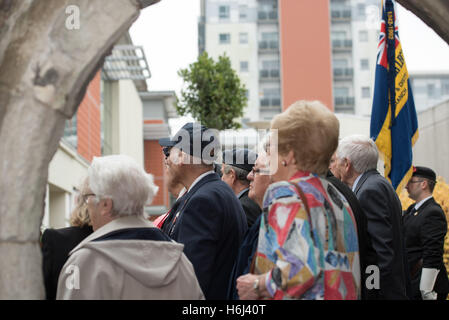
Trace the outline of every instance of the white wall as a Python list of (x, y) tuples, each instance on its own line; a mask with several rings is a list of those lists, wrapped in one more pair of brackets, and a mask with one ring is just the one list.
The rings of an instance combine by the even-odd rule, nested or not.
[[(108, 128), (111, 132), (111, 154), (124, 154), (133, 158), (137, 163), (143, 167), (143, 107), (142, 102), (132, 80), (120, 80), (118, 81), (108, 81), (105, 85), (105, 103), (111, 110), (111, 124), (112, 128)], [(105, 136), (107, 130), (105, 128)]]
[(448, 162), (449, 156), (449, 100), (448, 100), (434, 107), (419, 113), (418, 117), (419, 137), (413, 149), (413, 164), (419, 166), (426, 166), (432, 168), (438, 176), (442, 176), (446, 182), (449, 182), (449, 166)]
[(116, 153), (128, 155), (138, 162), (137, 163), (143, 167), (144, 163), (143, 146), (143, 108), (141, 100), (132, 80), (118, 80), (119, 92), (119, 127), (117, 128), (119, 132), (119, 149)]
[(340, 139), (350, 135), (357, 134), (362, 134), (369, 137), (370, 132), (370, 117), (366, 117), (347, 114), (339, 114), (335, 114), (338, 119), (340, 123)]
[(68, 219), (72, 210), (75, 197), (78, 188), (87, 174), (88, 162), (78, 155), (76, 151), (62, 140), (61, 141), (59, 147), (49, 165), (49, 172), (48, 181), (45, 204), (44, 216), (42, 224), (42, 230), (49, 227), (56, 228), (68, 227)]

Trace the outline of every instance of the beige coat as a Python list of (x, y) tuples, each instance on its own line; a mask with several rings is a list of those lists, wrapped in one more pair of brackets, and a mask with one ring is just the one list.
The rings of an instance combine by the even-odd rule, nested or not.
[(57, 299), (193, 299), (204, 299), (192, 265), (183, 252), (183, 245), (172, 241), (132, 240), (119, 240), (91, 241), (116, 230), (130, 228), (154, 227), (151, 222), (133, 216), (116, 219), (102, 227), (89, 236), (70, 252), (69, 258), (62, 270), (59, 277), (57, 293)]

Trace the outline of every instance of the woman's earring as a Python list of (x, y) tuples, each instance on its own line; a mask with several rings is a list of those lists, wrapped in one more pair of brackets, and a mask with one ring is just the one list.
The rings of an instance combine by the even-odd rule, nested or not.
[(287, 166), (287, 162), (284, 160), (280, 163), (285, 167)]

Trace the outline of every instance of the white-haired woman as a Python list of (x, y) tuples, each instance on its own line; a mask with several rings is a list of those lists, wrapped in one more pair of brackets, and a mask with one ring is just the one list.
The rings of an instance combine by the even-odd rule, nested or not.
[(332, 155), (338, 146), (339, 124), (335, 115), (319, 102), (299, 101), (290, 106), (286, 111), (272, 119), (271, 129), (278, 132), (278, 143), (272, 138), (268, 149), (272, 183), (265, 193), (263, 215), (260, 228), (255, 270), (254, 274), (246, 274), (237, 279), (237, 287), (240, 299), (358, 299), (360, 295), (360, 269), (356, 223), (348, 202), (340, 192), (324, 179)]
[(88, 170), (88, 186), (84, 196), (94, 232), (71, 251), (69, 259), (64, 266), (59, 278), (57, 295), (57, 299), (202, 299), (203, 295), (195, 275), (192, 265), (184, 255), (182, 245), (175, 243), (144, 217), (144, 208), (147, 203), (151, 202), (158, 189), (151, 175), (147, 174), (134, 160), (127, 156), (118, 155), (94, 158)]

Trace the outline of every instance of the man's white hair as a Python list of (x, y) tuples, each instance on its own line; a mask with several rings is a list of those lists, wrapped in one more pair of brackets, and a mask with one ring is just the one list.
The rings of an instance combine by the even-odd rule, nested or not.
[(112, 156), (94, 157), (92, 163), (88, 169), (88, 175), (89, 185), (93, 193), (97, 196), (97, 200), (106, 198), (111, 199), (113, 203), (112, 216), (129, 216), (133, 215), (140, 216), (144, 216), (144, 206), (151, 203), (159, 188), (154, 184), (154, 180), (152, 175), (146, 173), (131, 157), (123, 155), (110, 155)]
[(351, 162), (354, 169), (357, 173), (363, 173), (369, 170), (377, 168), (378, 158), (379, 155), (377, 147), (374, 141), (370, 138), (366, 136), (362, 135), (351, 135), (340, 140), (336, 155), (338, 162), (346, 158)]

